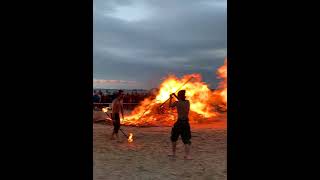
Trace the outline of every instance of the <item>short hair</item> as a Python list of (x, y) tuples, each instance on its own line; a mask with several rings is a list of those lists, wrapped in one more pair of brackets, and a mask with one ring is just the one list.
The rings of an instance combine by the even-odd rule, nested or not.
[(181, 98), (182, 99), (186, 98), (185, 97), (186, 90), (180, 90), (178, 93), (179, 100)]
[(122, 94), (124, 91), (123, 90), (119, 90), (118, 92), (118, 96)]

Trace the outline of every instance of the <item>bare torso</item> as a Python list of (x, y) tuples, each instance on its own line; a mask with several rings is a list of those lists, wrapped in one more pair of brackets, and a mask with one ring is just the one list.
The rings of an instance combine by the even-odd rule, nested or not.
[(117, 98), (113, 100), (112, 105), (112, 113), (120, 113), (122, 108), (123, 108), (123, 102)]

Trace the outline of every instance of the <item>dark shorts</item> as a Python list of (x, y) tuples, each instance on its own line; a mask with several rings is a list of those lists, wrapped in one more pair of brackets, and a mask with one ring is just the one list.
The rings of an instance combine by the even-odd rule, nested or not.
[(117, 133), (118, 133), (118, 132), (120, 128), (120, 117), (119, 113), (113, 113), (112, 117), (113, 115), (113, 120), (114, 132)]
[(188, 121), (182, 121), (178, 120), (174, 125), (171, 132), (171, 140), (172, 142), (176, 142), (178, 139), (181, 134), (181, 137), (184, 144), (191, 144), (190, 138), (191, 140), (191, 135), (190, 126)]

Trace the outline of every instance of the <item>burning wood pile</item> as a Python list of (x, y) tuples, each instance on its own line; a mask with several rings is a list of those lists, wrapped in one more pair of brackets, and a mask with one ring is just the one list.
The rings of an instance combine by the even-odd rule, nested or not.
[(225, 64), (218, 69), (216, 74), (221, 81), (216, 90), (213, 91), (209, 89), (207, 84), (203, 82), (200, 74), (194, 74), (186, 75), (181, 78), (180, 79), (173, 75), (169, 75), (161, 84), (158, 94), (154, 97), (150, 97), (145, 99), (128, 115), (125, 118), (121, 123), (125, 125), (142, 126), (171, 126), (175, 122), (177, 113), (173, 110), (168, 108), (168, 103), (167, 99), (169, 98), (170, 94), (182, 89), (186, 90), (186, 96), (190, 103), (190, 112), (189, 117), (190, 123), (211, 122), (215, 120), (227, 111), (227, 59), (225, 59)]

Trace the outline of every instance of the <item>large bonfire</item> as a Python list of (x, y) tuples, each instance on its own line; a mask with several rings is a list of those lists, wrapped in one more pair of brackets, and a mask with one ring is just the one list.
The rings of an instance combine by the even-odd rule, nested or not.
[(209, 89), (207, 84), (203, 82), (200, 74), (192, 74), (186, 75), (179, 79), (175, 75), (170, 75), (161, 83), (160, 88), (156, 95), (145, 99), (128, 115), (125, 118), (121, 123), (126, 125), (143, 126), (171, 126), (175, 122), (177, 114), (175, 110), (168, 107), (168, 99), (171, 93), (174, 93), (182, 89), (186, 90), (186, 94), (187, 98), (190, 102), (190, 110), (189, 119), (190, 123), (195, 123), (212, 122), (218, 119), (226, 112), (227, 108), (227, 59), (225, 59), (224, 65), (219, 68), (216, 73), (219, 79), (221, 80), (216, 90)]

